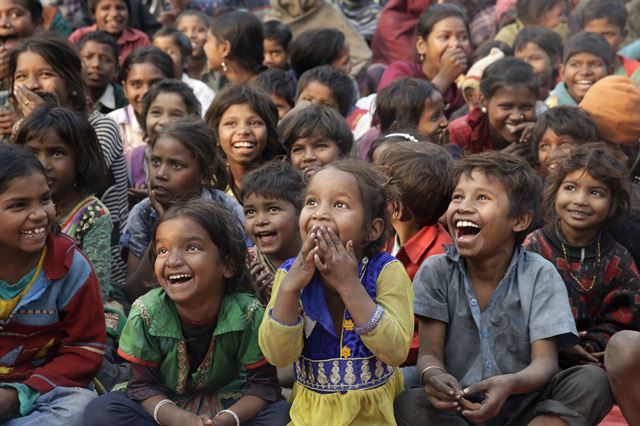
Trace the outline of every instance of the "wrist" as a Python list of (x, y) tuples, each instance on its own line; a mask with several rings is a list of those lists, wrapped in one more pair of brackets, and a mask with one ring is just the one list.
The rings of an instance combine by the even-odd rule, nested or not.
[(443, 95), (444, 95), (453, 81), (453, 80), (449, 79), (442, 75), (443, 74), (438, 73), (432, 80), (431, 82), (434, 87)]
[(220, 418), (224, 420), (224, 424), (226, 425), (233, 426), (240, 426), (240, 422), (239, 417), (234, 411), (227, 409), (221, 411), (216, 414), (215, 419), (219, 419)]
[(420, 383), (424, 386), (427, 382), (429, 378), (439, 375), (448, 374), (444, 368), (444, 367), (433, 365), (424, 368), (421, 372), (419, 378)]

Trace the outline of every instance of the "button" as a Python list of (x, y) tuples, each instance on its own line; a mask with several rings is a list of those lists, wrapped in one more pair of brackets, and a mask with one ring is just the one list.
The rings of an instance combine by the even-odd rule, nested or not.
[(481, 337), (486, 338), (488, 337), (488, 332), (484, 330), (481, 333)]
[(471, 304), (472, 306), (476, 306), (477, 305), (477, 301), (474, 297), (474, 299), (471, 299)]
[(492, 369), (492, 365), (491, 361), (486, 361), (485, 364), (485, 368), (490, 369)]

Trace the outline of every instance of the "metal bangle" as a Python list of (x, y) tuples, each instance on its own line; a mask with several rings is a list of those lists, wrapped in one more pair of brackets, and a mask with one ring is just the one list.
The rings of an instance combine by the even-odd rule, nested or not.
[(447, 374), (447, 371), (442, 367), (433, 365), (425, 368), (422, 371), (419, 378), (421, 384), (424, 384), (423, 377), (426, 372), (432, 369), (438, 369)]
[(223, 413), (227, 413), (231, 415), (234, 419), (236, 423), (236, 426), (240, 426), (240, 422), (239, 417), (234, 411), (227, 409), (223, 410), (221, 410), (221, 411), (217, 413), (215, 417), (216, 417)]
[(160, 408), (165, 405), (170, 404), (176, 405), (175, 402), (169, 399), (163, 399), (157, 403), (154, 409), (153, 416), (154, 421), (159, 425), (162, 425), (158, 419), (158, 415), (159, 411)]
[(357, 333), (361, 335), (366, 334), (372, 331), (378, 324), (382, 318), (384, 314), (384, 309), (380, 305), (376, 304), (376, 306), (370, 318), (367, 323), (366, 323), (361, 327), (354, 327), (353, 330)]

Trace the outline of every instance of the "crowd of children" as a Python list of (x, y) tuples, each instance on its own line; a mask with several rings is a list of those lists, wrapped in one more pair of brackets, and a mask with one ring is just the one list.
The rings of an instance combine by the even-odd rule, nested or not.
[[(614, 408), (631, 425), (640, 425), (640, 56), (629, 29), (640, 17), (630, 0), (530, 0), (446, 1), (412, 0), (401, 8), (396, 1), (270, 3), (227, 2), (166, 0), (158, 20), (142, 12), (139, 0), (90, 0), (84, 13), (70, 0), (57, 7), (35, 0), (0, 0), (0, 381), (0, 423), (8, 425), (432, 425), (598, 425)], [(394, 43), (386, 41), (396, 30), (403, 33)], [(94, 22), (80, 26), (76, 13)]]

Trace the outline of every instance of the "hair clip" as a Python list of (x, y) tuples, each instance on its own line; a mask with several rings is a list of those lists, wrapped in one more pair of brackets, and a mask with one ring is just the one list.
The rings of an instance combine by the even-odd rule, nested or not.
[(415, 137), (407, 133), (392, 133), (385, 135), (384, 139), (391, 137), (401, 137), (411, 142), (419, 143), (419, 140)]

